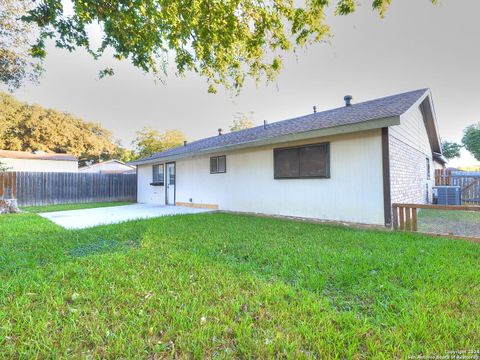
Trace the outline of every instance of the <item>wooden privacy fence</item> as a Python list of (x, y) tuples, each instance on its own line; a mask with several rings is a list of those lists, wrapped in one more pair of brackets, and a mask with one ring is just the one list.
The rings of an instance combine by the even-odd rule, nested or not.
[(393, 206), (393, 226), (395, 230), (410, 231), (417, 231), (417, 210), (420, 209), (450, 210), (471, 211), (476, 211), (480, 212), (480, 206), (460, 206), (446, 205), (448, 206), (440, 205), (414, 204), (398, 204), (394, 203)]
[(43, 205), (54, 204), (116, 201), (136, 201), (137, 187), (136, 174), (107, 174), (85, 173), (63, 173), (41, 172), (7, 172), (5, 173), (0, 173), (0, 198), (16, 198), (20, 206)]
[(435, 172), (435, 186), (460, 186), (462, 204), (476, 204), (480, 205), (480, 172), (470, 172), (453, 170), (443, 169), (437, 169)]
[(0, 199), (11, 199), (16, 197), (16, 173), (12, 172), (8, 173), (2, 172), (0, 172)]

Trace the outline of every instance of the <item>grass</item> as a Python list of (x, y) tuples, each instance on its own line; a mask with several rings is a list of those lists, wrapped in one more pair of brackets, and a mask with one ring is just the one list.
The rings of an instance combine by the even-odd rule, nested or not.
[(460, 235), (476, 237), (480, 237), (480, 212), (470, 211), (455, 211), (445, 210), (423, 209), (419, 212), (418, 219), (418, 227), (419, 231), (435, 233)]
[(480, 248), (478, 244), (407, 233), (392, 233), (229, 214), (214, 213), (159, 218), (73, 231), (67, 231), (34, 214), (4, 215), (0, 220), (0, 358), (163, 358), (167, 357), (218, 358), (403, 358), (420, 355), (445, 355), (447, 351), (466, 349), (477, 350), (480, 343)]
[(21, 210), (32, 213), (42, 213), (59, 211), (63, 211), (84, 209), (95, 208), (108, 207), (128, 205), (132, 204), (132, 202), (94, 202), (90, 203), (86, 203), (64, 204), (35, 206), (21, 207)]

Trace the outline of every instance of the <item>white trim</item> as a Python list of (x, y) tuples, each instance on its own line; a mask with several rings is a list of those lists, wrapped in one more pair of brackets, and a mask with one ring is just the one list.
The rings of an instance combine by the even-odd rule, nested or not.
[[(438, 129), (438, 124), (437, 120), (431, 92), (428, 88), (423, 95), (406, 111), (400, 115), (401, 122), (405, 118), (410, 116), (410, 113), (416, 110), (424, 101), (424, 100), (428, 98), (428, 100), (432, 114), (433, 124), (436, 133), (435, 137), (440, 150), (441, 152), (441, 142)], [(433, 154), (432, 144), (430, 144), (431, 150)], [(427, 133), (429, 133), (428, 127), (426, 126)], [(426, 118), (425, 121), (429, 121)], [(430, 134), (429, 137), (430, 140)]]

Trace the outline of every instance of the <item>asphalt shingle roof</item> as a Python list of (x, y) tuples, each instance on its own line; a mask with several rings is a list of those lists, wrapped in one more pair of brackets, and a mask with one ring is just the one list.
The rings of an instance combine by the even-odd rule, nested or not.
[(429, 89), (421, 89), (404, 93), (368, 101), (321, 112), (314, 113), (299, 117), (267, 124), (266, 128), (262, 125), (256, 127), (207, 138), (191, 142), (186, 145), (170, 149), (136, 161), (133, 163), (141, 163), (172, 156), (181, 156), (211, 149), (218, 149), (223, 147), (253, 142), (276, 137), (322, 129), (358, 123), (385, 118), (399, 116), (408, 110)]

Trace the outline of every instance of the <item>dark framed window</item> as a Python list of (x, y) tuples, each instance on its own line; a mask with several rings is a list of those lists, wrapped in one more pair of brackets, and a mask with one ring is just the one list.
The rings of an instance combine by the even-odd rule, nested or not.
[(329, 143), (322, 143), (320, 144), (316, 144), (285, 148), (274, 149), (274, 178), (278, 179), (320, 178), (330, 178), (330, 158)]
[(152, 168), (152, 181), (151, 185), (162, 186), (164, 186), (164, 165), (162, 164), (158, 164), (160, 165), (153, 165)]
[(224, 154), (223, 156), (219, 156), (211, 157), (210, 160), (210, 174), (226, 173), (226, 157)]
[(426, 174), (427, 180), (430, 180), (431, 177), (430, 160), (429, 158), (426, 158)]

